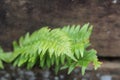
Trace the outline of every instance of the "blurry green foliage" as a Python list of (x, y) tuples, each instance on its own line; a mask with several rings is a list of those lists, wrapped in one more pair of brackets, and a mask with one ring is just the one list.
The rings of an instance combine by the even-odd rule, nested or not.
[(3, 68), (2, 60), (3, 61), (11, 63), (12, 62), (14, 66), (18, 66), (19, 67), (23, 66), (27, 66), (27, 69), (31, 69), (32, 68), (36, 65), (40, 67), (41, 68), (50, 68), (51, 66), (55, 66), (55, 71), (56, 73), (60, 70), (68, 68), (68, 73), (69, 75), (72, 71), (74, 69), (77, 67), (81, 67), (82, 69), (82, 74), (86, 73), (85, 72), (86, 67), (87, 68), (89, 64), (93, 63), (95, 69), (96, 69), (101, 66), (99, 65), (102, 64), (98, 61), (96, 53), (97, 53), (94, 49), (90, 49), (90, 50), (87, 49), (90, 45), (89, 39), (92, 31), (92, 26), (88, 25), (90, 24), (86, 24), (81, 27), (80, 25), (64, 26), (63, 28), (59, 28), (51, 29), (47, 27), (44, 27), (32, 33), (33, 34), (28, 33), (24, 36), (20, 37), (19, 41), (18, 42), (14, 41), (13, 44), (13, 48), (14, 48), (12, 52), (6, 53), (0, 48), (0, 68)]

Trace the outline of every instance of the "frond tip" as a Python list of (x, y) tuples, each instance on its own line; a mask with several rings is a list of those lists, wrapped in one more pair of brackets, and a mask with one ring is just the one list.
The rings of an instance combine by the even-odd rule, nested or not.
[[(39, 65), (39, 67), (44, 68), (50, 68), (51, 66), (55, 66), (55, 70), (56, 74), (60, 69), (68, 68), (68, 74), (77, 66), (83, 67), (82, 68), (82, 74), (84, 74), (85, 70), (90, 63), (93, 62), (95, 69), (99, 67), (100, 67), (100, 63), (97, 58), (95, 49), (87, 50), (87, 46), (88, 48), (90, 44), (89, 40), (92, 30), (92, 26), (88, 25), (90, 24), (86, 24), (81, 27), (80, 26), (80, 25), (65, 26), (62, 28), (51, 29), (47, 27), (44, 27), (36, 31), (31, 34), (28, 33), (20, 38), (18, 44), (16, 40), (15, 42), (14, 40), (13, 45), (14, 50), (13, 50), (12, 54), (8, 55), (10, 56), (10, 59), (3, 59), (4, 61), (9, 62), (13, 62), (13, 65), (16, 66), (20, 67), (24, 65), (29, 69), (35, 66), (35, 65)], [(0, 58), (0, 67), (2, 68), (3, 66), (1, 62), (1, 56)]]

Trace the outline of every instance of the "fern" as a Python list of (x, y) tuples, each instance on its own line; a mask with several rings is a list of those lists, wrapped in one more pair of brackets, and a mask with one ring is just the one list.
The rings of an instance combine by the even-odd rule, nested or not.
[(0, 69), (4, 69), (3, 62), (3, 61), (6, 62), (10, 62), (9, 59), (10, 61), (11, 52), (4, 52), (2, 48), (0, 46)]
[(23, 64), (27, 64), (27, 67), (28, 69), (33, 67), (36, 63), (37, 62), (39, 62), (39, 66), (43, 68), (45, 67), (49, 67), (48, 68), (52, 66), (53, 65), (54, 65), (57, 67), (55, 68), (56, 72), (59, 70), (61, 64), (64, 64), (65, 58), (67, 56), (68, 56), (72, 59), (77, 60), (74, 57), (72, 51), (71, 53), (71, 49), (70, 45), (71, 46), (69, 41), (69, 37), (64, 34), (64, 33), (59, 30), (61, 29), (56, 29), (50, 30), (50, 29), (46, 27), (44, 28), (43, 28), (35, 32), (31, 35), (30, 36), (28, 32), (25, 36), (20, 38), (19, 43), (18, 45), (15, 41), (14, 44), (13, 42), (14, 46), (13, 56), (15, 56), (13, 60), (14, 60), (14, 65), (19, 67), (23, 65)]
[(3, 52), (2, 48), (0, 46), (0, 68), (4, 69), (2, 68), (4, 68), (2, 60), (2, 56)]
[(71, 41), (70, 41), (72, 45), (71, 44), (72, 48), (73, 49), (71, 49), (74, 54), (74, 56), (75, 56), (77, 60), (76, 62), (71, 60), (70, 62), (62, 67), (62, 69), (68, 68), (68, 74), (71, 73), (72, 70), (77, 66), (82, 67), (82, 74), (86, 73), (85, 72), (85, 70), (90, 63), (93, 62), (93, 64), (95, 67), (96, 70), (99, 66), (100, 67), (101, 62), (99, 62), (96, 55), (96, 51), (93, 49), (89, 51), (87, 51), (87, 49), (90, 45), (89, 39), (92, 31), (92, 26), (91, 26), (88, 24), (90, 23), (86, 24), (81, 27), (79, 26), (81, 25), (77, 25), (67, 26), (63, 27), (62, 30), (63, 31), (69, 36)]
[(89, 27), (89, 24), (85, 24), (85, 26), (84, 24), (82, 28), (80, 28), (80, 25), (74, 26), (76, 25), (68, 26), (67, 26), (62, 29), (71, 39), (72, 46), (72, 50), (75, 54), (78, 59), (81, 55), (82, 58), (84, 54), (83, 55), (84, 51), (84, 49), (88, 47), (90, 43), (89, 42), (89, 38), (91, 34), (92, 28), (92, 26)]
[[(3, 61), (8, 62), (13, 62), (13, 65), (16, 66), (20, 67), (25, 65), (29, 69), (35, 66), (35, 65), (39, 65), (39, 67), (44, 68), (50, 68), (51, 66), (55, 66), (55, 70), (56, 74), (60, 69), (63, 69), (68, 68), (68, 75), (76, 66), (82, 67), (82, 74), (84, 74), (85, 70), (90, 63), (93, 62), (95, 69), (99, 67), (101, 63), (98, 60), (96, 55), (96, 51), (94, 49), (90, 50), (87, 50), (87, 47), (90, 45), (89, 38), (91, 34), (92, 30), (92, 26), (88, 25), (90, 24), (86, 24), (81, 27), (79, 25), (65, 26), (62, 28), (51, 29), (47, 27), (44, 27), (36, 31), (31, 34), (27, 33), (26, 35), (21, 37), (18, 42), (14, 41), (13, 44), (13, 48), (14, 48), (13, 52), (9, 53), (9, 57), (9, 58), (4, 56), (8, 54), (4, 54), (0, 55), (3, 56), (3, 60), (0, 56), (0, 63), (2, 59)], [(1, 69), (3, 66), (1, 63), (0, 65)]]

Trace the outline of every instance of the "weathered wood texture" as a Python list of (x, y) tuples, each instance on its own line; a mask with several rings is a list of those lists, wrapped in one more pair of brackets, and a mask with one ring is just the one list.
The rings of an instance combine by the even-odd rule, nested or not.
[(94, 25), (94, 29), (93, 34), (91, 39), (92, 45), (92, 47), (96, 48), (100, 56), (115, 56), (120, 57), (120, 4), (119, 2), (115, 4), (112, 3), (111, 0), (105, 0), (107, 1), (101, 0), (90, 0), (89, 2), (86, 0), (52, 0), (54, 1), (48, 0), (0, 0), (0, 45), (6, 50), (10, 50), (11, 48), (11, 44), (13, 40), (16, 40), (22, 35), (29, 31), (30, 32), (32, 32), (43, 26), (50, 25), (48, 26), (53, 27), (57, 26), (57, 27), (69, 24), (83, 24), (89, 22)]

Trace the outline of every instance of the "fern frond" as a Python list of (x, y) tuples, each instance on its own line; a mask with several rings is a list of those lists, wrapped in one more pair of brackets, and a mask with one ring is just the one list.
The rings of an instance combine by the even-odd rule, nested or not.
[(76, 62), (71, 60), (69, 60), (71, 64), (67, 64), (62, 67), (70, 68), (68, 70), (68, 74), (77, 66), (83, 67), (82, 68), (82, 74), (84, 74), (85, 70), (90, 63), (93, 62), (94, 66), (95, 64), (95, 69), (101, 66), (100, 65), (101, 63), (97, 60), (96, 51), (94, 50), (87, 51), (87, 49), (86, 49), (90, 44), (89, 40), (92, 30), (93, 27), (88, 23), (88, 24), (84, 24), (81, 28), (80, 25), (75, 25), (69, 26), (71, 25), (65, 26), (63, 27), (62, 30), (64, 32), (68, 35), (70, 39), (72, 49), (71, 47), (71, 49), (74, 54), (74, 55), (77, 59), (77, 60)]
[(4, 68), (3, 64), (3, 60), (5, 62), (9, 62), (10, 60), (11, 52), (4, 52), (2, 48), (0, 46), (0, 69), (3, 69)]
[(50, 68), (51, 66), (55, 66), (55, 72), (57, 73), (61, 67), (63, 69), (68, 68), (68, 75), (76, 66), (82, 67), (82, 74), (84, 74), (85, 70), (90, 63), (93, 62), (93, 64), (95, 67), (95, 69), (99, 67), (101, 63), (98, 60), (96, 55), (96, 51), (93, 49), (92, 49), (88, 51), (87, 48), (90, 44), (89, 40), (92, 30), (92, 26), (88, 25), (90, 24), (86, 24), (81, 27), (80, 26), (80, 25), (65, 26), (62, 28), (51, 29), (47, 27), (44, 27), (32, 33), (33, 34), (28, 33), (24, 36), (20, 37), (19, 41), (18, 42), (16, 41), (13, 42), (13, 52), (10, 52), (5, 54), (4, 55), (2, 50), (0, 47), (0, 68), (4, 68), (3, 67), (2, 61), (9, 62), (13, 62), (13, 65), (16, 66), (20, 67), (24, 65), (29, 69), (33, 67), (38, 64), (40, 68)]
[(100, 68), (101, 62), (98, 61), (96, 53), (97, 53), (96, 50), (92, 49), (88, 51), (85, 51), (84, 55), (86, 56), (80, 58), (78, 61), (77, 65), (82, 67), (82, 75), (84, 75), (85, 71), (85, 70), (88, 66), (90, 63), (94, 63), (93, 64), (96, 70), (99, 66)]
[[(21, 66), (26, 63), (28, 64), (27, 66), (28, 68), (32, 68), (34, 66), (38, 59), (38, 57), (39, 55), (40, 65), (42, 67), (46, 66), (49, 67), (54, 63), (56, 64), (54, 65), (59, 65), (60, 63), (60, 61), (58, 61), (61, 55), (62, 56), (69, 56), (70, 58), (75, 60), (73, 53), (71, 51), (71, 43), (69, 41), (69, 37), (67, 36), (62, 32), (61, 32), (59, 28), (58, 29), (54, 29), (52, 30), (46, 27), (41, 29), (37, 31), (36, 31), (32, 34), (31, 35), (28, 33), (23, 37), (20, 38), (19, 43), (18, 45), (15, 41), (14, 44), (14, 48), (15, 46), (14, 50), (13, 55), (15, 55), (16, 59), (14, 61), (14, 65), (16, 65), (20, 67)], [(51, 61), (49, 60), (52, 59), (53, 55), (56, 59), (53, 61), (55, 62)], [(45, 57), (45, 62), (44, 60)], [(47, 58), (46, 56), (47, 54)], [(63, 64), (63, 61), (62, 62)], [(47, 65), (44, 65), (45, 64)]]
[(4, 67), (2, 61), (2, 57), (3, 51), (1, 47), (0, 48), (0, 68), (3, 69)]
[[(84, 56), (84, 49), (89, 46), (90, 42), (89, 44), (89, 40), (92, 30), (92, 26), (91, 26), (88, 24), (90, 23), (86, 24), (81, 27), (79, 26), (81, 25), (75, 25), (77, 26), (74, 25), (70, 26), (66, 26), (62, 28), (62, 32), (63, 31), (68, 35), (71, 40), (72, 45), (72, 49), (75, 54), (77, 57), (78, 59), (81, 55), (82, 57)], [(80, 56), (79, 53), (81, 54)]]

